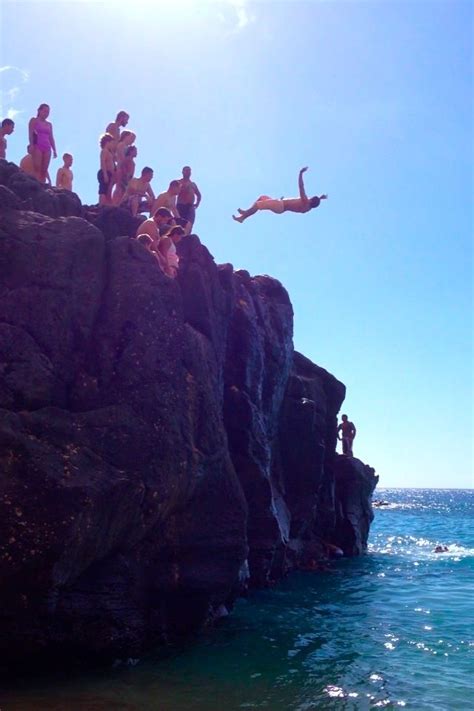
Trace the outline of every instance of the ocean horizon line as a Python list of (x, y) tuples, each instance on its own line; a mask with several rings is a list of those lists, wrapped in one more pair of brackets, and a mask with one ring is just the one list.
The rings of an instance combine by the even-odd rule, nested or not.
[(386, 490), (398, 490), (427, 491), (431, 490), (442, 491), (474, 491), (474, 487), (417, 487), (395, 486), (377, 486), (374, 493), (379, 491)]

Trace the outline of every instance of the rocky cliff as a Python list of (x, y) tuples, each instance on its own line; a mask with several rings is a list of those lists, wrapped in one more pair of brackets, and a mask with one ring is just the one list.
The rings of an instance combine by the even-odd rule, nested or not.
[(328, 543), (339, 546), (349, 556), (365, 550), (372, 512), (370, 500), (377, 479), (371, 467), (335, 454), (336, 416), (346, 392), (341, 382), (292, 349), (292, 307), (287, 292), (277, 280), (233, 270), (231, 264), (217, 265), (196, 235), (179, 243), (180, 269), (176, 281), (162, 274), (152, 256), (132, 238), (138, 222), (120, 208), (86, 208), (74, 194), (43, 187), (10, 164), (0, 160), (0, 626), (0, 650), (4, 658), (109, 658), (138, 655), (143, 648), (171, 635), (189, 632), (221, 613), (248, 585), (263, 586), (297, 567), (310, 567), (328, 554)]

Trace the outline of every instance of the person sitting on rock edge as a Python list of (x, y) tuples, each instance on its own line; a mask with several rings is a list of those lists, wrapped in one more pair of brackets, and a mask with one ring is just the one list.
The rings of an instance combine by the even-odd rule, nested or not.
[(21, 160), (19, 164), (20, 170), (33, 177), (35, 177), (35, 170), (32, 155), (28, 152)]
[(177, 274), (179, 263), (179, 259), (176, 250), (176, 245), (186, 233), (184, 228), (180, 225), (177, 225), (170, 228), (162, 237), (159, 244), (159, 250), (163, 256), (166, 263), (164, 271), (170, 277), (175, 278)]
[(170, 211), (165, 208), (159, 208), (155, 215), (142, 222), (137, 229), (136, 234), (136, 240), (143, 235), (147, 235), (152, 241), (152, 245), (150, 249), (155, 255), (159, 263), (162, 270), (166, 273), (167, 267), (167, 261), (166, 256), (160, 249), (160, 244), (163, 234), (169, 231), (172, 218)]
[(157, 261), (162, 271), (164, 271), (163, 267), (166, 265), (159, 251), (155, 250), (153, 238), (149, 234), (145, 233), (141, 233), (136, 236), (136, 240), (146, 248), (153, 256)]
[(155, 214), (154, 218), (158, 227), (161, 238), (176, 224), (175, 220), (170, 210), (164, 207), (159, 207)]
[[(21, 171), (31, 176), (32, 177), (36, 178), (36, 173), (33, 160), (32, 154), (28, 152), (21, 160), (19, 164), (19, 167)], [(51, 186), (51, 180), (49, 172), (47, 172), (46, 177), (46, 184)]]
[(121, 202), (121, 206), (130, 209), (133, 216), (136, 216), (138, 213), (151, 210), (155, 200), (155, 196), (150, 184), (154, 174), (153, 168), (148, 167), (144, 167), (139, 178), (134, 178), (130, 180), (123, 198)]
[(153, 241), (153, 248), (157, 250), (159, 243), (160, 239), (159, 224), (162, 218), (155, 215), (154, 217), (146, 219), (138, 226), (135, 237), (137, 240), (140, 235), (147, 234)]
[(136, 236), (137, 237), (141, 234), (147, 234), (153, 238), (153, 239), (157, 248), (160, 238), (166, 234), (174, 225), (174, 221), (171, 212), (166, 208), (159, 208), (153, 217), (147, 219), (142, 222), (137, 229)]
[(309, 169), (305, 167), (300, 170), (298, 179), (299, 191), (300, 194), (298, 198), (287, 198), (275, 199), (265, 195), (260, 196), (250, 208), (246, 210), (238, 209), (239, 216), (232, 215), (234, 220), (241, 223), (246, 219), (260, 210), (269, 210), (277, 214), (281, 214), (285, 212), (305, 213), (319, 206), (321, 201), (329, 197), (325, 194), (308, 198), (304, 187), (303, 174)]

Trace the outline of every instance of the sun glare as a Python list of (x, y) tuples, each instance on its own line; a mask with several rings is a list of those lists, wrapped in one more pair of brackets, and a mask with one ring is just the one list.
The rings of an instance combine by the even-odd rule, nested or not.
[[(156, 17), (181, 20), (194, 16), (210, 13), (216, 17), (224, 20), (227, 14), (232, 16), (230, 20), (237, 28), (241, 29), (254, 21), (255, 17), (249, 6), (249, 0), (117, 0), (102, 0), (100, 4), (113, 6), (115, 10), (130, 17), (136, 17), (141, 14), (141, 10), (156, 18)], [(94, 4), (96, 0), (76, 0), (81, 3)]]

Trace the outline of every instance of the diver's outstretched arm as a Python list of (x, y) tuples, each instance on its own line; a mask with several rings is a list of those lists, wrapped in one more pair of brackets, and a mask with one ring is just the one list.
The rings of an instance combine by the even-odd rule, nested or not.
[(308, 199), (305, 190), (303, 178), (303, 174), (309, 169), (305, 167), (300, 170), (298, 180), (298, 184), (300, 197), (303, 201), (307, 201)]

